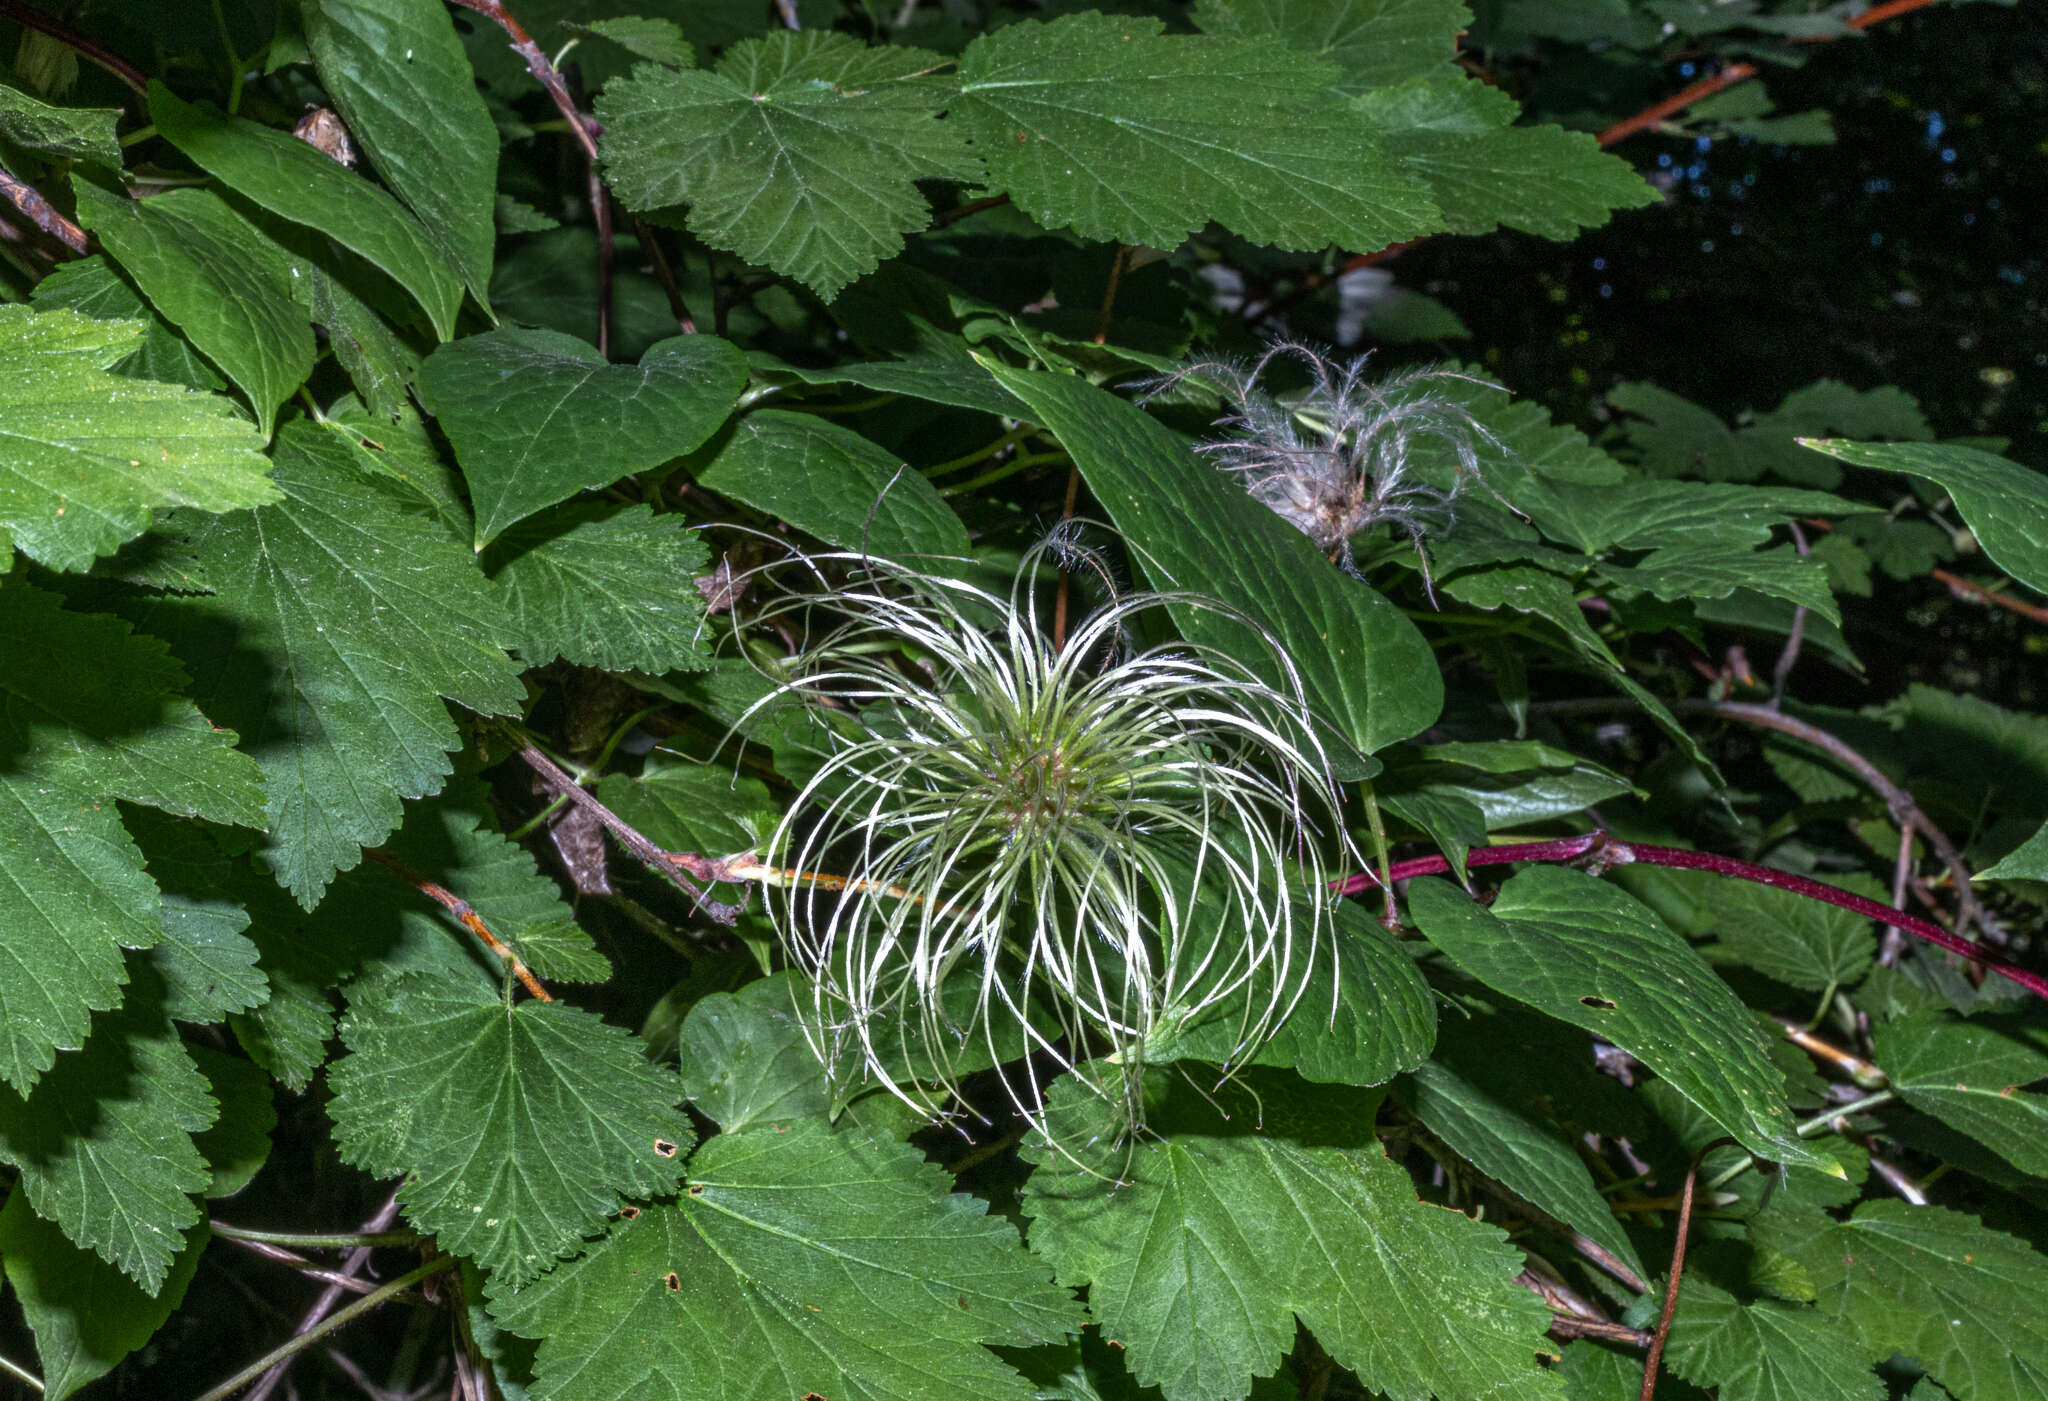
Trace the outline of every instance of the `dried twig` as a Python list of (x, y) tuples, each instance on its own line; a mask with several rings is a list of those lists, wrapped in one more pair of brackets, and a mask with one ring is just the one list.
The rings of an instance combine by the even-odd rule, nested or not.
[(519, 757), (531, 767), (551, 795), (564, 797), (588, 811), (642, 864), (666, 877), (691, 897), (695, 906), (716, 922), (727, 925), (735, 924), (743, 907), (710, 900), (705, 891), (688, 873), (689, 865), (656, 844), (610, 810), (551, 759), (531, 745), (520, 748)]
[[(302, 1318), (294, 1331), (294, 1340), (309, 1339), (339, 1304), (346, 1291), (340, 1284), (330, 1283)], [(295, 1349), (273, 1359), (244, 1401), (266, 1401), (283, 1380), (299, 1350)], [(397, 1218), (399, 1206), (395, 1191), (371, 1218), (360, 1227), (361, 1233), (372, 1234), (387, 1230)], [(340, 1273), (351, 1278), (361, 1273), (369, 1262), (372, 1246), (361, 1246), (352, 1249), (342, 1264)]]
[(366, 855), (440, 905), (486, 945), (490, 952), (509, 965), (513, 973), (532, 996), (543, 1001), (554, 1000), (508, 945), (493, 935), (471, 905), (445, 888), (414, 871), (389, 852), (378, 849), (367, 849)]
[(1687, 1247), (1698, 1170), (1706, 1155), (1723, 1146), (1735, 1145), (1737, 1140), (1723, 1136), (1702, 1147), (1689, 1165), (1680, 1196), (1673, 1254), (1662, 1310), (1649, 1347), (1638, 1401), (1652, 1401), (1659, 1368), (1677, 1305)]
[(89, 251), (88, 236), (81, 227), (57, 211), (39, 191), (18, 179), (4, 169), (0, 169), (0, 197), (4, 197), (37, 227), (64, 246), (81, 255)]

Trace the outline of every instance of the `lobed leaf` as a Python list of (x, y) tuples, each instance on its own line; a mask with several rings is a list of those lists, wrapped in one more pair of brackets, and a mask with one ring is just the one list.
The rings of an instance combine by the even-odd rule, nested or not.
[(488, 713), (510, 713), (523, 700), (515, 666), (498, 645), (507, 631), (502, 611), (468, 553), (384, 491), (358, 462), (368, 452), (340, 429), (297, 421), (281, 431), (274, 456), (284, 503), (236, 516), (181, 521), (183, 538), (216, 590), (209, 598), (167, 598), (139, 612), (146, 628), (168, 639), (205, 682), (202, 696), (217, 718), (235, 724), (265, 772), (270, 861), (280, 881), (310, 909), (336, 871), (355, 865), (361, 845), (382, 841), (400, 823), (400, 799), (438, 790), (460, 738), (439, 697)]
[(0, 307), (0, 357), (8, 367), (0, 387), (0, 527), (26, 555), (56, 570), (81, 570), (149, 527), (154, 509), (182, 505), (205, 511), (228, 511), (278, 500), (259, 437), (226, 399), (107, 372), (144, 346), (144, 323), (132, 320), (96, 320), (72, 310), (36, 310), (16, 305)]
[(1060, 1152), (1034, 1137), (1024, 1155), (1037, 1166), (1023, 1193), (1033, 1251), (1053, 1262), (1061, 1282), (1089, 1287), (1089, 1311), (1105, 1337), (1119, 1343), (1139, 1385), (1160, 1386), (1170, 1401), (1240, 1401), (1256, 1377), (1272, 1372), (1294, 1341), (1297, 1315), (1336, 1362), (1353, 1370), (1366, 1387), (1400, 1401), (1442, 1396), (1554, 1397), (1562, 1388), (1534, 1363), (1548, 1315), (1534, 1295), (1512, 1283), (1522, 1261), (1498, 1230), (1418, 1200), (1408, 1176), (1385, 1158), (1370, 1133), (1372, 1097), (1291, 1087), (1284, 1076), (1263, 1075), (1218, 1091), (1228, 1108), (1174, 1077), (1150, 1078), (1146, 1135), (1119, 1145), (1111, 1108), (1065, 1079), (1054, 1086), (1046, 1112)]
[(1865, 1360), (1884, 1363), (1896, 1352), (1910, 1357), (1960, 1401), (2037, 1401), (2048, 1394), (2048, 1261), (2018, 1238), (1984, 1227), (1973, 1217), (1939, 1206), (1913, 1206), (1897, 1199), (1863, 1202), (1848, 1221), (1828, 1224), (1801, 1239), (1776, 1241), (1807, 1271), (1818, 1290), (1819, 1308), (1860, 1342)]
[(1671, 1371), (1703, 1387), (1713, 1387), (1720, 1401), (1881, 1401), (1886, 1388), (1857, 1343), (1817, 1309), (1767, 1299), (1745, 1304), (1702, 1279), (1686, 1278), (1672, 1326), (1667, 1355)]
[(184, 674), (156, 639), (138, 636), (116, 617), (66, 612), (55, 595), (13, 580), (0, 588), (0, 697), (0, 749), (8, 758), (0, 783), (0, 837), (9, 852), (9, 878), (0, 888), (0, 1080), (26, 1093), (52, 1064), (55, 1051), (81, 1047), (92, 1012), (117, 1006), (124, 977), (121, 948), (144, 949), (162, 938), (159, 894), (111, 799), (117, 798), (179, 814), (253, 826), (261, 823), (260, 777), (226, 731), (217, 731), (181, 696)]
[(639, 65), (631, 78), (608, 85), (596, 108), (604, 133), (599, 146), (612, 187), (629, 207), (644, 210), (688, 203), (690, 229), (711, 244), (795, 278), (829, 301), (844, 287), (903, 250), (903, 236), (928, 224), (930, 209), (912, 182), (920, 178), (976, 179), (980, 172), (954, 123), (938, 121), (945, 90), (918, 76), (947, 62), (942, 56), (906, 46), (870, 49), (848, 36), (810, 29), (734, 43), (710, 72)]
[(1018, 1243), (1014, 1227), (976, 1198), (948, 1193), (948, 1176), (914, 1148), (854, 1114), (836, 1132), (816, 1116), (778, 1122), (712, 1138), (690, 1164), (688, 1191), (674, 1201), (645, 1206), (580, 1257), (515, 1295), (493, 1280), (490, 1308), (503, 1328), (540, 1340), (531, 1395), (537, 1400), (627, 1396), (675, 1401), (784, 1401), (801, 1396), (888, 1398), (892, 1401), (1031, 1400), (1035, 1390), (983, 1345), (1019, 1346), (1059, 1339), (1081, 1326), (1077, 1307)]
[(1047, 228), (1071, 227), (1084, 237), (1171, 249), (1212, 220), (1244, 238), (1298, 251), (1335, 244), (1369, 250), (1443, 229), (1442, 215), (1426, 190), (1384, 151), (1372, 119), (1321, 98), (1337, 69), (1270, 40), (1164, 35), (1159, 19), (1083, 13), (1048, 22), (1024, 21), (978, 36), (960, 57), (959, 95), (948, 112), (987, 163), (991, 183)]
[(1469, 28), (1473, 16), (1461, 0), (1196, 0), (1193, 21), (1206, 33), (1228, 37), (1270, 37), (1334, 65), (1339, 75), (1330, 88), (1348, 97), (1375, 88), (1439, 74), (1454, 61), (1459, 35)]
[(1988, 1145), (2019, 1170), (2048, 1178), (2048, 1095), (2021, 1088), (2048, 1077), (2048, 1055), (1992, 1022), (1961, 1022), (1931, 1012), (1893, 1018), (1872, 1031), (1876, 1055), (1894, 1089), (1910, 1104)]
[(0, 1159), (18, 1169), (17, 1192), (39, 1216), (57, 1224), (71, 1241), (119, 1269), (152, 1298), (161, 1294), (189, 1229), (202, 1219), (191, 1195), (207, 1187), (211, 1175), (192, 1138), (215, 1121), (218, 1105), (163, 1011), (160, 988), (146, 975), (136, 978), (121, 1009), (100, 1014), (83, 1049), (68, 1052), (25, 1093), (0, 1085)]
[(621, 508), (607, 503), (577, 501), (531, 516), (501, 534), (484, 555), (484, 570), (499, 586), (509, 619), (508, 641), (532, 665), (559, 658), (577, 665), (651, 674), (709, 666), (703, 596), (692, 582), (707, 570), (708, 552), (700, 536), (676, 516), (656, 516), (646, 507)]
[(627, 1197), (650, 1197), (673, 1191), (694, 1133), (676, 1105), (682, 1088), (672, 1073), (648, 1064), (630, 1035), (566, 1004), (525, 1000), (508, 1006), (491, 991), (413, 975), (356, 986), (340, 1031), (349, 1053), (328, 1071), (336, 1138), (344, 1159), (377, 1177), (404, 1177), (399, 1193), (409, 1220), (453, 1252), (475, 1260), (504, 1287), (518, 1289), (578, 1250)]

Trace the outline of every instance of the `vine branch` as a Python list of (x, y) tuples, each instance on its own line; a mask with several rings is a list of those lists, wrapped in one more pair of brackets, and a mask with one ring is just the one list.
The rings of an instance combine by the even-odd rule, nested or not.
[(1676, 1233), (1669, 1278), (1658, 1323), (1651, 1340), (1638, 1401), (1652, 1401), (1659, 1369), (1675, 1313), (1686, 1254), (1698, 1172), (1705, 1157), (1720, 1147), (1736, 1144), (1735, 1138), (1721, 1137), (1704, 1146), (1693, 1158), (1684, 1180), (1679, 1203)]
[(115, 55), (54, 17), (13, 0), (0, 0), (0, 17), (11, 18), (25, 27), (38, 31), (72, 48), (81, 56), (115, 76), (139, 96), (147, 94), (147, 77), (140, 69)]
[[(2048, 979), (2018, 966), (2002, 955), (1904, 911), (1795, 874), (1713, 853), (1617, 840), (1601, 830), (1571, 838), (1474, 848), (1466, 856), (1467, 867), (1527, 862), (1560, 863), (1591, 861), (1604, 870), (1620, 865), (1641, 864), (1702, 871), (1764, 885), (1828, 903), (1897, 928), (2000, 974), (2040, 997), (2048, 1000)], [(1388, 873), (1390, 884), (1420, 876), (1448, 873), (1451, 867), (1447, 858), (1435, 854), (1394, 863)], [(1380, 878), (1367, 870), (1332, 883), (1337, 894), (1354, 895), (1380, 887)]]
[[(1706, 714), (1780, 732), (1817, 748), (1852, 772), (1883, 801), (1895, 824), (1920, 833), (1949, 871), (1957, 890), (1957, 924), (1983, 928), (1984, 916), (1971, 884), (1972, 876), (1951, 839), (1918, 806), (1911, 794), (1894, 782), (1869, 759), (1825, 729), (1767, 705), (1682, 698), (1668, 703), (1673, 712)], [(1531, 708), (1544, 714), (1557, 715), (1631, 708), (1634, 703), (1622, 697), (1599, 697), (1542, 704)]]
[(452, 1267), (457, 1262), (454, 1256), (441, 1255), (402, 1275), (321, 1321), (312, 1328), (267, 1353), (200, 1397), (198, 1401), (225, 1401), (244, 1385), (272, 1367), (286, 1363), (311, 1344), (382, 1304), (411, 1286)]

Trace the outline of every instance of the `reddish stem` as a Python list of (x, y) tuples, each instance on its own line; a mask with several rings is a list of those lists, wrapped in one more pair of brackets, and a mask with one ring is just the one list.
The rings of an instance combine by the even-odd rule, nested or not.
[(74, 49), (83, 57), (111, 73), (140, 95), (147, 94), (147, 77), (142, 71), (56, 19), (15, 0), (0, 0), (0, 17), (10, 18), (26, 27), (43, 33)]
[(1600, 133), (1598, 140), (1602, 148), (1615, 144), (1638, 131), (1654, 126), (1697, 102), (1755, 76), (1759, 71), (1756, 65), (1745, 62), (1737, 62), (1646, 108)]
[[(1606, 869), (1617, 865), (1642, 864), (1696, 870), (1765, 885), (1840, 907), (1897, 928), (2002, 975), (2044, 999), (2048, 999), (2048, 979), (2013, 964), (1995, 952), (1903, 911), (1798, 875), (1715, 853), (1620, 841), (1601, 831), (1557, 841), (1517, 843), (1471, 849), (1465, 860), (1468, 867), (1521, 862), (1568, 862), (1590, 858)], [(1450, 862), (1441, 855), (1413, 858), (1390, 866), (1390, 882), (1449, 872)], [(1368, 870), (1332, 883), (1338, 894), (1355, 895), (1379, 887), (1379, 879)]]
[(1945, 584), (1956, 597), (1975, 600), (2002, 607), (2042, 624), (2048, 624), (2048, 608), (2016, 598), (1940, 568), (1930, 570), (1931, 577)]

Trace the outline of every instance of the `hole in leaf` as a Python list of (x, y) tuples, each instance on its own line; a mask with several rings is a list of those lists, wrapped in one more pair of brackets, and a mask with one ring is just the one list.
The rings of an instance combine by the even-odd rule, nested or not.
[(636, 1205), (628, 1205), (621, 1208), (620, 1215), (623, 1219), (630, 1220), (637, 1219), (641, 1213), (641, 1208)]
[(674, 1157), (678, 1151), (678, 1145), (664, 1139), (657, 1138), (654, 1142), (654, 1150), (658, 1156), (666, 1158)]
[(664, 1286), (671, 1292), (680, 1292), (682, 1286), (678, 1272), (671, 1271), (663, 1277)]
[(1604, 1010), (1613, 1010), (1618, 1006), (1614, 1001), (1590, 995), (1580, 997), (1580, 1003), (1586, 1006)]
[(693, 1183), (689, 1185), (687, 1190), (689, 1195), (694, 1197), (701, 1196), (704, 1190), (704, 1185), (700, 1183)]

